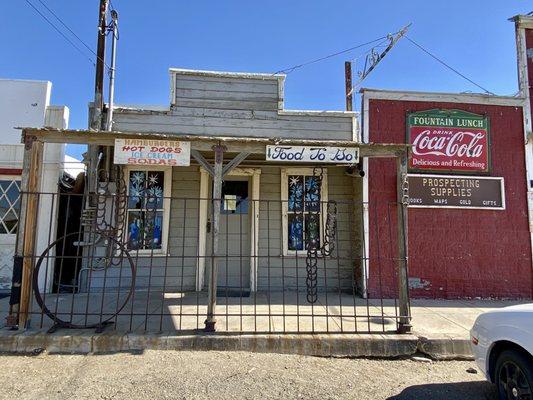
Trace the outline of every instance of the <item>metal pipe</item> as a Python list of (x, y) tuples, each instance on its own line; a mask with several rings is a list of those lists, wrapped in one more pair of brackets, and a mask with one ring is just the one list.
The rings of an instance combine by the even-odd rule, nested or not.
[(112, 122), (114, 102), (114, 92), (115, 76), (116, 54), (116, 49), (118, 37), (118, 14), (115, 9), (111, 11), (112, 23), (112, 31), (113, 37), (111, 49), (111, 63), (109, 71), (109, 96), (107, 116), (106, 125), (106, 130), (111, 132), (112, 128)]

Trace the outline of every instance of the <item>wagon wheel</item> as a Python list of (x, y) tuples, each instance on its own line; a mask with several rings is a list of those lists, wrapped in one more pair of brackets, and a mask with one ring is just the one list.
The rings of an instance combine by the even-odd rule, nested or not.
[[(85, 315), (85, 323), (72, 323), (72, 313), (70, 313), (71, 320), (69, 321), (59, 317), (60, 313), (57, 309), (58, 299), (56, 296), (56, 310), (52, 311), (46, 304), (45, 300), (39, 288), (39, 273), (44, 261), (50, 259), (55, 260), (58, 256), (49, 254), (58, 244), (62, 244), (64, 239), (71, 236), (80, 234), (76, 232), (66, 235), (52, 242), (43, 252), (39, 257), (33, 275), (33, 289), (36, 301), (44, 314), (54, 321), (54, 326), (73, 329), (83, 329), (100, 328), (110, 323), (122, 311), (129, 301), (132, 295), (135, 285), (136, 268), (132, 258), (122, 242), (120, 242), (106, 234), (100, 233), (108, 241), (114, 243), (113, 248), (117, 249), (115, 257), (121, 257), (126, 260), (130, 267), (125, 266), (131, 273), (131, 282), (129, 288), (123, 292), (124, 297), (121, 302), (117, 297), (117, 304), (112, 314), (106, 314), (106, 319), (101, 316), (98, 322), (90, 323)], [(87, 300), (87, 309), (89, 303), (90, 297)], [(105, 290), (102, 294), (105, 298)]]

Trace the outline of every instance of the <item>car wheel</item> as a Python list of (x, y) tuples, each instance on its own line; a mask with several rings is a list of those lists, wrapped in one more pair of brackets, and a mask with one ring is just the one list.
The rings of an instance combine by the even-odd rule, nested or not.
[(516, 350), (506, 350), (501, 353), (497, 360), (496, 365), (495, 383), (498, 385), (499, 400), (533, 400), (533, 366), (531, 360), (524, 354)]

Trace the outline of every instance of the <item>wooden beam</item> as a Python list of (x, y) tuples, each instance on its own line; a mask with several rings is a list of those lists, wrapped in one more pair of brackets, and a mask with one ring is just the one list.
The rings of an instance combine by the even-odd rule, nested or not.
[(200, 168), (199, 214), (198, 243), (198, 258), (197, 263), (196, 286), (196, 291), (201, 291), (204, 286), (206, 251), (208, 234), (207, 229), (208, 213), (209, 203), (208, 205), (209, 187), (209, 174), (204, 168)]
[(251, 177), (252, 195), (251, 198), (251, 219), (250, 223), (251, 229), (250, 265), (250, 290), (253, 292), (257, 292), (258, 276), (257, 272), (258, 268), (259, 242), (260, 204), (260, 186), (261, 168), (255, 168)]
[(213, 222), (212, 227), (213, 231), (212, 240), (211, 272), (208, 287), (208, 294), (207, 317), (205, 324), (205, 332), (215, 332), (216, 317), (215, 319), (216, 311), (217, 285), (218, 273), (218, 248), (219, 240), (220, 218), (221, 207), (222, 183), (223, 155), (226, 149), (224, 145), (218, 144), (213, 147), (215, 154), (214, 177), (213, 181), (212, 220)]
[(247, 157), (252, 153), (249, 152), (241, 152), (230, 161), (223, 168), (222, 175), (223, 177), (227, 175), (231, 170), (239, 165)]
[(39, 193), (41, 185), (41, 180), (43, 160), (43, 152), (44, 144), (33, 136), (26, 136), (21, 187), (22, 198), (26, 197), (25, 201), (21, 201), (20, 215), (24, 221), (19, 227), (19, 239), (22, 239), (22, 274), (21, 293), (19, 311), (19, 327), (23, 328), (27, 328), (30, 318), (30, 310), (33, 272), (34, 266), (35, 247), (37, 236), (37, 223), (39, 203)]
[(127, 139), (172, 140), (190, 141), (192, 150), (211, 152), (214, 144), (221, 143), (226, 147), (226, 152), (234, 153), (248, 152), (254, 154), (266, 154), (266, 145), (273, 145), (277, 144), (285, 145), (320, 146), (336, 146), (352, 148), (360, 148), (360, 157), (396, 157), (402, 154), (410, 145), (403, 144), (371, 143), (360, 143), (353, 141), (314, 140), (300, 139), (281, 140), (274, 138), (219, 137), (152, 133), (98, 132), (90, 131), (62, 130), (39, 128), (23, 128), (23, 132), (33, 136), (46, 143), (87, 144), (96, 144), (104, 146), (113, 146), (115, 139), (120, 138)]
[(407, 151), (403, 155), (397, 158), (397, 218), (398, 246), (398, 276), (399, 298), (399, 307), (400, 315), (398, 327), (398, 333), (409, 333), (411, 330), (411, 323), (410, 302), (408, 280), (408, 215), (407, 211), (408, 201), (407, 168)]
[(197, 150), (195, 149), (191, 149), (191, 155), (205, 170), (212, 177), (214, 177), (214, 169), (201, 153)]

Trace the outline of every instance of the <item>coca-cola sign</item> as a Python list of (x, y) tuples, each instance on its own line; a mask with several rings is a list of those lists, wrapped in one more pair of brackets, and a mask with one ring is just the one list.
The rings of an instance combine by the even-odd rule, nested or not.
[(463, 173), (486, 173), (490, 171), (489, 127), (487, 117), (458, 110), (431, 110), (409, 114), (407, 118), (407, 142), (413, 146), (409, 163), (409, 170), (414, 171), (450, 172)]

